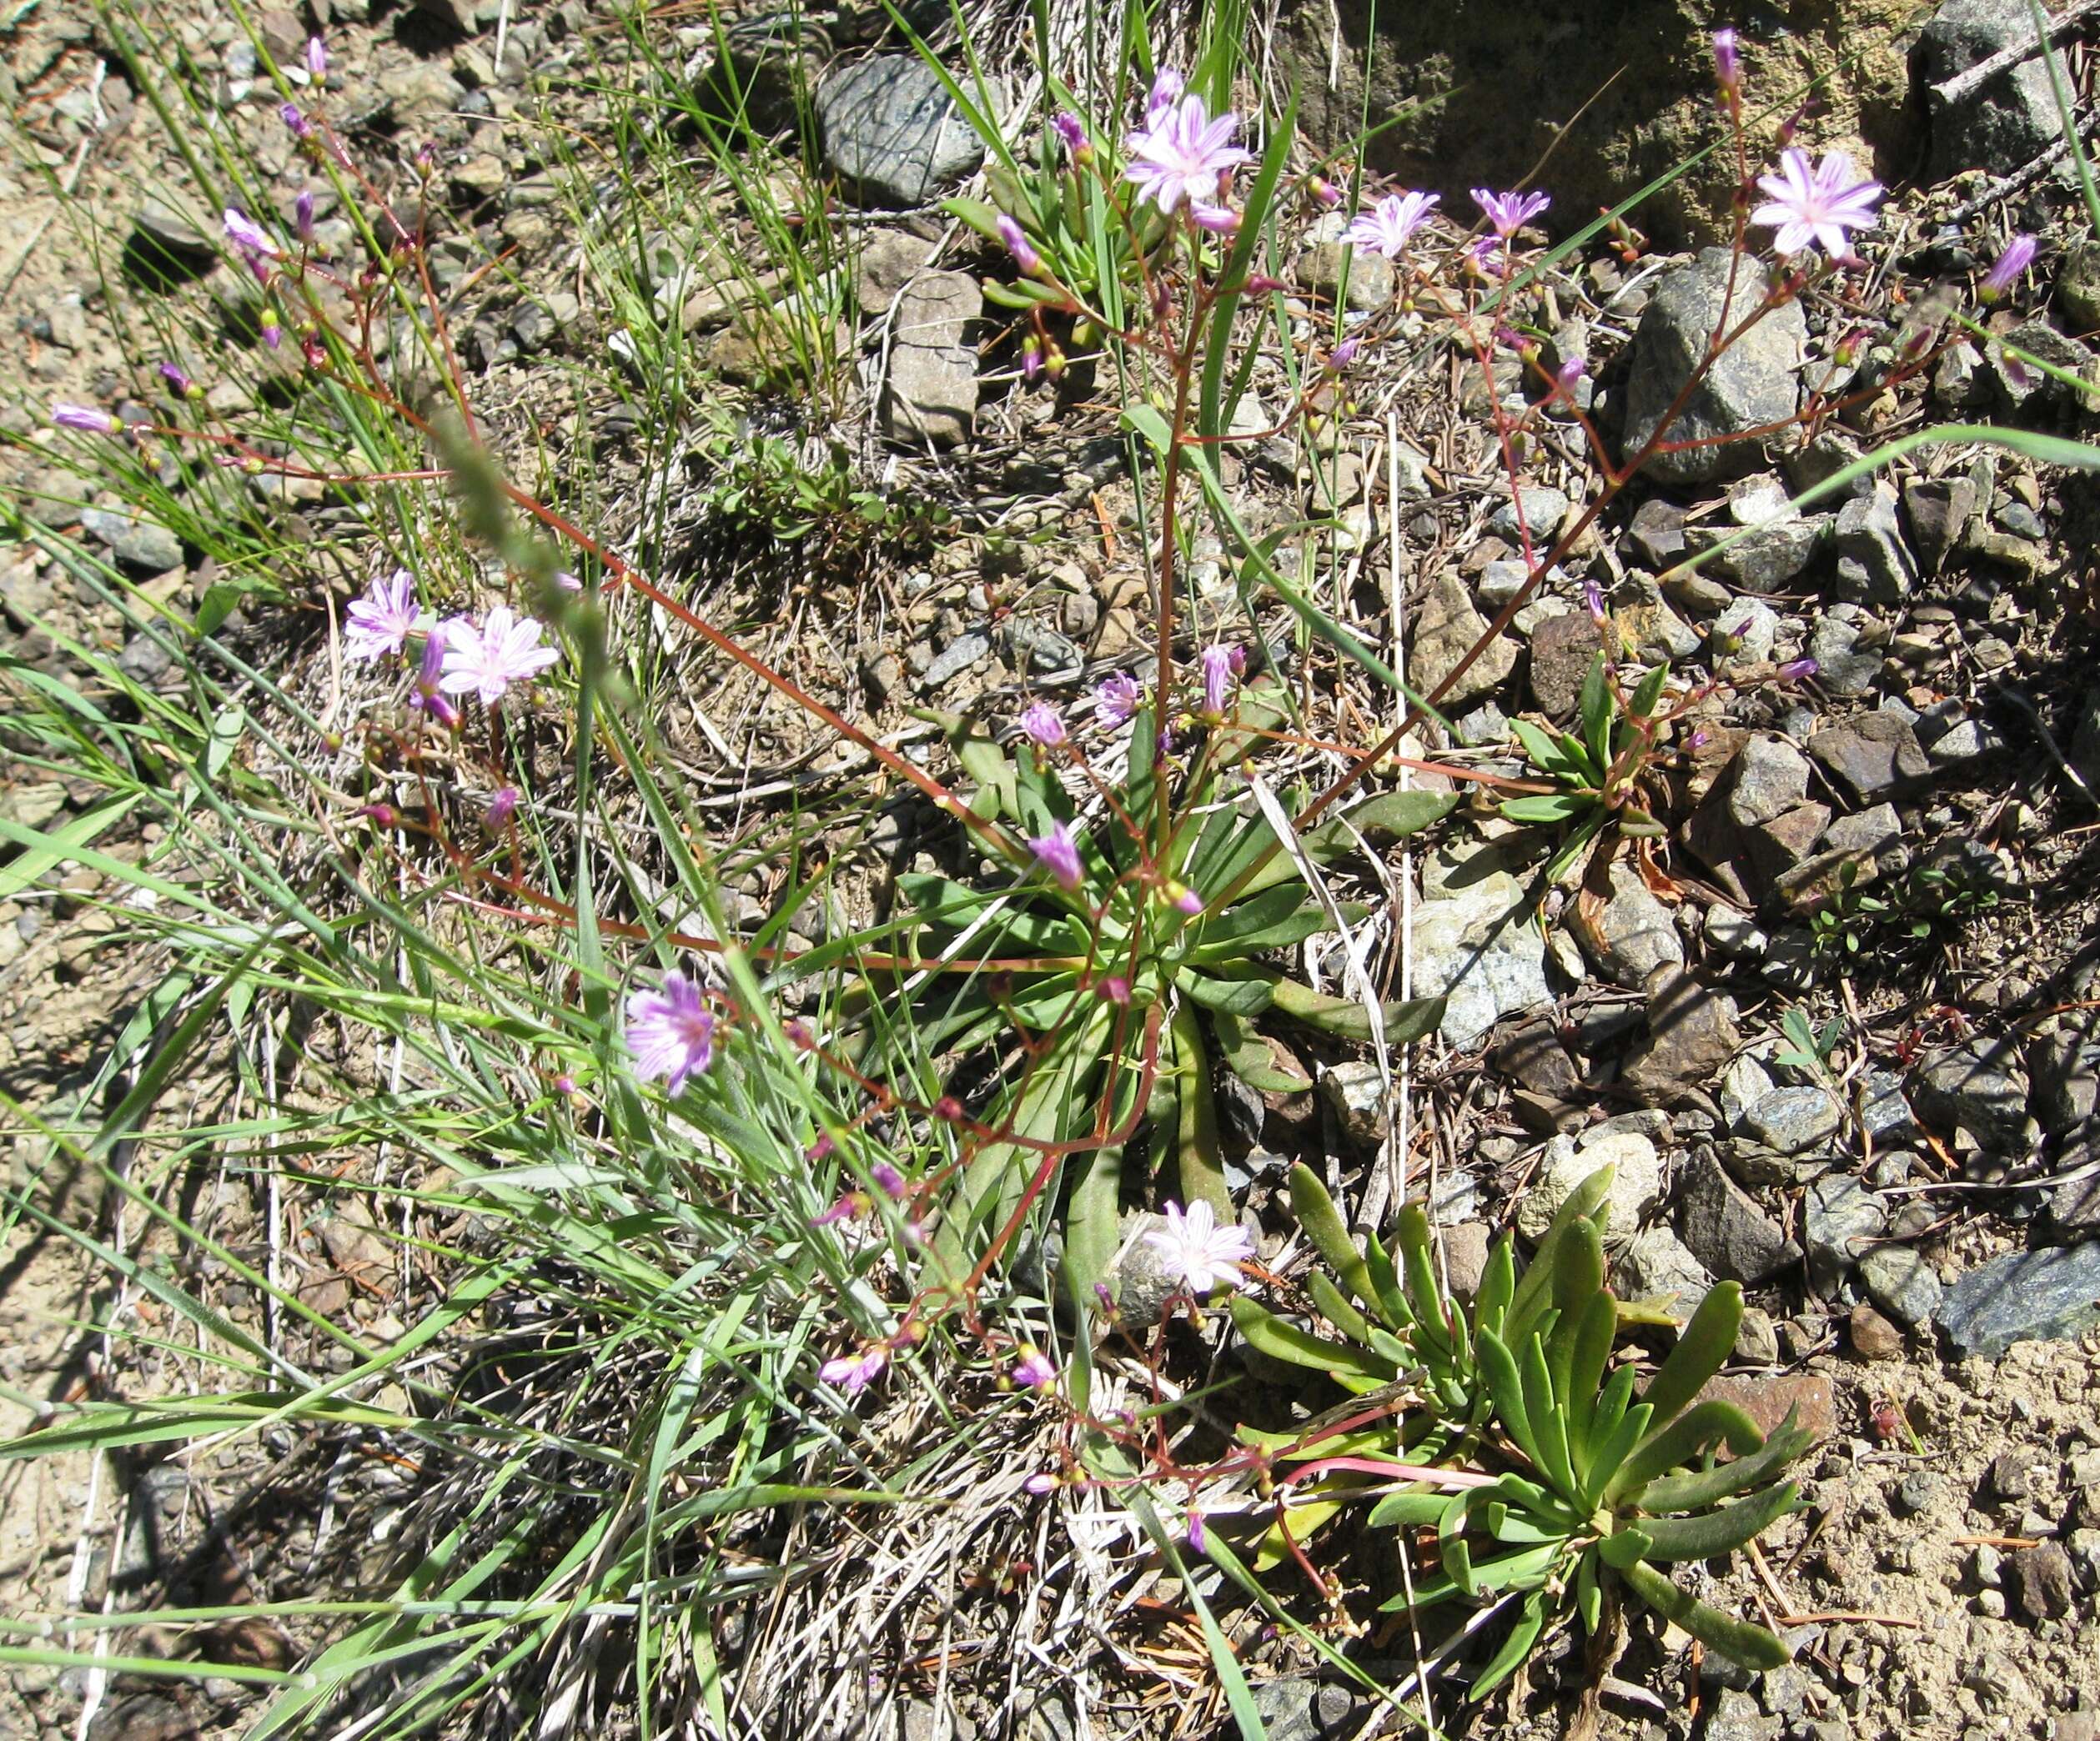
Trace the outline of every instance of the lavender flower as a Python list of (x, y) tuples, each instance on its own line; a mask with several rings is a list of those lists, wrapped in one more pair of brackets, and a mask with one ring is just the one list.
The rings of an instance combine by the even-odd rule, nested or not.
[(1207, 1553), (1207, 1533), (1203, 1514), (1200, 1510), (1192, 1507), (1188, 1513), (1185, 1533), (1185, 1541), (1190, 1550), (1198, 1553)]
[(891, 1358), (888, 1348), (877, 1344), (858, 1354), (838, 1357), (821, 1365), (818, 1377), (825, 1382), (834, 1385), (850, 1397), (862, 1394), (886, 1369)]
[(1042, 263), (1039, 252), (1032, 246), (1019, 223), (1009, 215), (1002, 213), (997, 218), (996, 227), (1001, 239), (1021, 271), (1025, 274), (1033, 275), (1040, 269)]
[(1386, 196), (1369, 210), (1359, 212), (1341, 238), (1347, 244), (1379, 253), (1389, 259), (1398, 259), (1414, 233), (1426, 222), (1440, 196), (1434, 193), (1409, 192)]
[(1080, 118), (1070, 111), (1061, 111), (1053, 119), (1053, 127), (1062, 140), (1074, 165), (1083, 167), (1092, 162), (1093, 153), (1090, 141)]
[(158, 373), (177, 397), (187, 399), (197, 395), (198, 391), (195, 383), (179, 365), (172, 361), (163, 361), (158, 366)]
[(2008, 241), (1986, 276), (1978, 293), (1985, 302), (1993, 301), (2005, 294), (2030, 265), (2037, 252), (2037, 241), (2031, 234), (2017, 233)]
[(313, 129), (297, 105), (288, 102), (280, 106), (280, 117), (288, 130), (295, 139), (304, 142), (310, 138)]
[(1203, 697), (1203, 712), (1213, 716), (1223, 716), (1229, 700), (1233, 680), (1244, 666), (1244, 655), (1238, 649), (1215, 644), (1203, 649), (1199, 657)]
[(672, 970), (665, 974), (659, 990), (632, 993), (625, 1005), (625, 1040), (635, 1061), (635, 1075), (641, 1081), (665, 1077), (666, 1093), (676, 1097), (691, 1075), (706, 1071), (713, 1058), (716, 1017), (706, 1006), (699, 986)]
[(907, 1182), (899, 1170), (887, 1161), (878, 1160), (870, 1168), (870, 1177), (879, 1189), (893, 1202), (902, 1200), (908, 1192)]
[(411, 710), (424, 710), (446, 729), (455, 729), (460, 722), (459, 711), (441, 692), (440, 685), (447, 641), (441, 630), (435, 629), (425, 635), (414, 690), (408, 705)]
[(1169, 1272), (1178, 1276), (1185, 1289), (1194, 1296), (1205, 1296), (1222, 1282), (1238, 1280), (1242, 1264), (1253, 1257), (1253, 1245), (1246, 1232), (1237, 1225), (1220, 1227), (1210, 1203), (1200, 1201), (1185, 1210), (1170, 1202), (1162, 1207), (1165, 1227), (1148, 1232), (1146, 1241), (1162, 1254)]
[(1874, 208), (1882, 193), (1881, 185), (1871, 180), (1856, 180), (1850, 157), (1841, 152), (1828, 153), (1812, 168), (1807, 152), (1793, 147), (1782, 153), (1779, 173), (1758, 177), (1757, 185), (1771, 198), (1751, 213), (1751, 223), (1775, 228), (1774, 249), (1783, 257), (1800, 252), (1812, 243), (1833, 258), (1845, 255), (1851, 247), (1847, 230), (1871, 228), (1877, 222)]
[(478, 630), (465, 618), (454, 619), (439, 627), (445, 643), (440, 687), (448, 694), (478, 693), (485, 705), (498, 701), (512, 684), (526, 681), (560, 660), (559, 649), (540, 645), (545, 626), (534, 618), (520, 618), (506, 605), (491, 609), (484, 627)]
[(1818, 660), (1812, 657), (1803, 657), (1784, 663), (1779, 666), (1776, 674), (1779, 680), (1785, 681), (1801, 681), (1816, 675), (1821, 668)]
[(1544, 193), (1500, 193), (1477, 188), (1470, 190), (1473, 199), (1489, 219), (1497, 235), (1507, 243), (1525, 224), (1550, 206), (1550, 198)]
[(352, 659), (369, 660), (397, 655), (420, 620), (421, 614), (410, 572), (402, 569), (385, 579), (375, 579), (365, 595), (352, 602), (345, 611), (344, 650)]
[(1025, 735), (1037, 746), (1052, 747), (1065, 743), (1068, 739), (1067, 729), (1056, 709), (1046, 702), (1038, 701), (1031, 705), (1020, 717), (1019, 725)]
[(1601, 591), (1595, 579), (1585, 579), (1583, 584), (1582, 596), (1585, 609), (1594, 624), (1600, 629), (1608, 626), (1609, 620)]
[(1075, 838), (1067, 823), (1054, 820), (1047, 835), (1027, 840), (1027, 845), (1038, 864), (1052, 876), (1060, 886), (1069, 891), (1078, 889), (1082, 879), (1083, 868)]
[(294, 200), (294, 218), (296, 233), (301, 243), (309, 245), (314, 241), (314, 197), (310, 190), (302, 189)]
[(122, 425), (113, 414), (102, 409), (67, 402), (57, 402), (52, 406), (52, 422), (58, 427), (90, 434), (113, 435), (119, 432)]
[(1097, 715), (1102, 725), (1112, 727), (1124, 724), (1134, 715), (1143, 699), (1143, 689), (1128, 671), (1116, 671), (1103, 680), (1094, 691)]
[(1192, 93), (1163, 108), (1157, 104), (1158, 86), (1154, 106), (1148, 114), (1147, 128), (1133, 134), (1127, 143), (1131, 159), (1124, 177), (1137, 185), (1140, 199), (1153, 202), (1163, 213), (1172, 214), (1186, 195), (1192, 204), (1214, 201), (1222, 178), (1239, 164), (1252, 161), (1249, 152), (1229, 143), (1240, 123), (1231, 110), (1211, 118), (1201, 97)]
[(1724, 28), (1713, 33), (1712, 45), (1717, 83), (1724, 91), (1732, 94), (1739, 89), (1741, 75), (1738, 33), (1731, 28)]
[(1193, 918), (1200, 916), (1203, 910), (1202, 899), (1194, 890), (1177, 881), (1169, 880), (1163, 887), (1163, 891), (1171, 906), (1185, 917)]
[(1043, 1497), (1054, 1491), (1058, 1484), (1056, 1478), (1047, 1472), (1038, 1470), (1030, 1474), (1022, 1483), (1023, 1490), (1034, 1497)]
[(500, 831), (510, 824), (515, 814), (521, 800), (521, 795), (516, 786), (505, 785), (491, 796), (485, 814), (485, 825), (492, 831)]
[(1017, 1387), (1041, 1392), (1047, 1391), (1056, 1383), (1058, 1374), (1057, 1367), (1047, 1356), (1031, 1346), (1025, 1346), (1009, 1369), (1008, 1377)]
[(1242, 221), (1242, 214), (1230, 207), (1192, 200), (1190, 210), (1191, 221), (1199, 228), (1211, 233), (1228, 235), (1237, 233)]
[(1328, 359), (1327, 365), (1329, 371), (1338, 373), (1345, 369), (1352, 364), (1359, 353), (1362, 342), (1361, 339), (1353, 337), (1335, 346)]
[(318, 34), (309, 38), (305, 44), (304, 53), (305, 69), (312, 79), (318, 81), (326, 78), (329, 60), (324, 39)]
[(279, 258), (282, 251), (269, 235), (239, 208), (229, 207), (224, 211), (222, 219), (224, 233), (236, 248), (252, 258)]
[(1162, 68), (1158, 73), (1148, 94), (1146, 113), (1147, 127), (1153, 126), (1182, 98), (1185, 89), (1185, 82), (1182, 74), (1172, 68)]

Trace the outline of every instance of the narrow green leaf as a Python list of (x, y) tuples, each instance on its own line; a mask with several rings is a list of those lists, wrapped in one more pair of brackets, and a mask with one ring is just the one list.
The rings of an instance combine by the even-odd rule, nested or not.
[(1681, 1590), (1666, 1577), (1644, 1564), (1636, 1563), (1622, 1569), (1621, 1574), (1632, 1591), (1645, 1604), (1709, 1647), (1745, 1667), (1760, 1671), (1778, 1668), (1791, 1659), (1791, 1650), (1781, 1638), (1764, 1628), (1724, 1615)]
[(1732, 1553), (1793, 1508), (1800, 1493), (1797, 1484), (1790, 1480), (1711, 1511), (1686, 1516), (1646, 1519), (1640, 1526), (1652, 1541), (1645, 1558), (1663, 1563), (1703, 1560)]
[(1327, 1267), (1356, 1299), (1367, 1305), (1377, 1305), (1375, 1292), (1359, 1242), (1351, 1236), (1324, 1183), (1313, 1170), (1301, 1162), (1293, 1166), (1289, 1176), (1289, 1191), (1294, 1215)]
[(1610, 1491), (1615, 1503), (1659, 1477), (1688, 1463), (1710, 1447), (1725, 1442), (1740, 1456), (1761, 1449), (1763, 1438), (1747, 1414), (1736, 1405), (1718, 1399), (1708, 1399), (1655, 1428), (1625, 1462)]
[(1397, 1368), (1366, 1352), (1322, 1337), (1284, 1321), (1243, 1294), (1233, 1294), (1228, 1307), (1236, 1328), (1249, 1345), (1264, 1354), (1317, 1371), (1326, 1372), (1347, 1387), (1364, 1392), (1392, 1382)]
[(1468, 1703), (1476, 1703), (1485, 1698), (1524, 1661), (1537, 1641), (1545, 1620), (1545, 1593), (1538, 1590), (1527, 1598), (1520, 1610), (1517, 1621), (1500, 1648), (1485, 1667), (1468, 1693)]
[(1653, 1409), (1659, 1428), (1677, 1414), (1721, 1368), (1732, 1349), (1742, 1317), (1743, 1303), (1741, 1284), (1732, 1281), (1721, 1282), (1710, 1291), (1686, 1324), (1677, 1343), (1641, 1395)]

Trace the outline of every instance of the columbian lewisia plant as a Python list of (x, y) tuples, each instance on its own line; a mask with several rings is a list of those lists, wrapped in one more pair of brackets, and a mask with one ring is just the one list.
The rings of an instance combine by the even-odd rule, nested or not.
[(1872, 228), (1877, 220), (1875, 209), (1882, 192), (1881, 183), (1856, 178), (1850, 157), (1841, 152), (1830, 152), (1812, 166), (1807, 151), (1791, 147), (1782, 153), (1779, 173), (1759, 177), (1757, 186), (1771, 197), (1751, 213), (1751, 223), (1775, 228), (1774, 248), (1781, 257), (1793, 255), (1814, 244), (1834, 258), (1849, 252), (1848, 230)]
[(1214, 206), (1218, 203), (1221, 179), (1236, 168), (1252, 160), (1251, 153), (1230, 143), (1239, 127), (1239, 117), (1229, 110), (1211, 118), (1201, 97), (1190, 92), (1169, 106), (1154, 109), (1145, 128), (1132, 135), (1128, 143), (1131, 159), (1124, 175), (1137, 186), (1140, 198), (1155, 203), (1162, 213), (1172, 214), (1186, 198), (1193, 207)]

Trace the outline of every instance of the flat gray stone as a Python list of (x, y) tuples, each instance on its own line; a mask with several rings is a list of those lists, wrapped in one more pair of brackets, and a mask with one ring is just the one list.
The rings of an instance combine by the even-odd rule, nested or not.
[(1704, 1267), (1720, 1277), (1755, 1285), (1801, 1259), (1801, 1250), (1727, 1174), (1710, 1147), (1696, 1151), (1681, 1179), (1678, 1227), (1683, 1242)]
[[(1421, 606), (1414, 625), (1410, 675), (1425, 694), (1434, 694), (1489, 626), (1487, 619), (1475, 608), (1462, 577), (1453, 569), (1439, 572)], [(1497, 690), (1514, 668), (1518, 655), (1517, 645), (1506, 635), (1497, 636), (1440, 700), (1447, 711), (1485, 697)]]
[(1545, 484), (1522, 484), (1514, 499), (1504, 503), (1490, 516), (1489, 529), (1514, 544), (1520, 541), (1518, 508), (1521, 504), (1524, 525), (1535, 549), (1542, 550), (1550, 544), (1571, 503), (1569, 497), (1561, 490)]
[(1518, 1203), (1515, 1219), (1519, 1233), (1535, 1242), (1546, 1233), (1555, 1214), (1575, 1188), (1605, 1166), (1616, 1169), (1606, 1199), (1605, 1242), (1615, 1251), (1624, 1249), (1637, 1232), (1644, 1218), (1660, 1203), (1662, 1194), (1661, 1158), (1654, 1141), (1637, 1131), (1623, 1130), (1600, 1133), (1580, 1146), (1573, 1136), (1560, 1136), (1549, 1142), (1537, 1175)]
[(1569, 907), (1569, 927), (1603, 975), (1623, 987), (1636, 990), (1658, 967), (1682, 966), (1684, 946), (1670, 911), (1649, 889), (1635, 866), (1621, 860), (1611, 866), (1609, 899), (1594, 910), (1580, 901)]
[(1807, 760), (1790, 743), (1775, 735), (1752, 735), (1737, 754), (1729, 802), (1729, 817), (1741, 828), (1768, 823), (1799, 804), (1806, 798), (1811, 771)]
[(1895, 1321), (1911, 1330), (1921, 1330), (1931, 1322), (1940, 1309), (1943, 1290), (1938, 1274), (1919, 1252), (1909, 1247), (1879, 1246), (1867, 1252), (1858, 1263), (1861, 1282), (1871, 1300)]
[(973, 427), (978, 391), (976, 354), (967, 339), (969, 326), (982, 314), (982, 292), (973, 276), (961, 273), (927, 273), (914, 281), (898, 300), (885, 396), (886, 419), (891, 439), (914, 446), (924, 441), (937, 448), (955, 446), (968, 438)]
[(1414, 908), (1413, 936), (1417, 995), (1448, 998), (1441, 1035), (1452, 1046), (1468, 1046), (1504, 1017), (1549, 1003), (1553, 995), (1545, 974), (1548, 948), (1523, 887), (1490, 847), (1441, 850), (1424, 869), (1423, 899)]
[[(1716, 328), (1740, 322), (1760, 303), (1765, 288), (1759, 273), (1737, 271), (1727, 250), (1709, 248), (1696, 260), (1662, 274), (1635, 334), (1628, 384), (1625, 449), (1630, 455), (1645, 444), (1701, 364)], [(1795, 416), (1799, 399), (1798, 371), (1806, 355), (1808, 326), (1797, 299), (1776, 309), (1723, 353), (1665, 434), (1674, 442), (1730, 437)], [(1682, 484), (1739, 474), (1765, 463), (1761, 442), (1740, 441), (1655, 454), (1643, 469), (1660, 480)]]
[(1802, 1226), (1811, 1279), (1826, 1293), (1836, 1287), (1861, 1257), (1863, 1242), (1880, 1237), (1886, 1226), (1886, 1211), (1881, 1198), (1856, 1177), (1834, 1174), (1815, 1182), (1806, 1194)]
[(862, 199), (892, 208), (926, 204), (937, 188), (974, 173), (983, 159), (984, 143), (959, 112), (935, 71), (914, 54), (877, 55), (837, 68), (818, 86), (816, 103), (826, 161)]
[(1871, 494), (1847, 501), (1836, 515), (1835, 539), (1839, 557), (1837, 596), (1856, 603), (1892, 604), (1908, 597), (1917, 577), (1917, 564), (1902, 537), (1897, 493), (1886, 480), (1878, 482)]
[(1796, 1155), (1831, 1142), (1842, 1128), (1841, 1116), (1829, 1094), (1818, 1086), (1786, 1086), (1774, 1088), (1745, 1109), (1739, 1126), (1743, 1132), (1785, 1156)]
[(1997, 1358), (2018, 1340), (2067, 1340), (2100, 1323), (2100, 1241), (2079, 1245), (2007, 1254), (1965, 1272), (1948, 1291), (1941, 1313), (1942, 1326), (1957, 1355)]
[(1912, 56), (1914, 83), (1925, 93), (1932, 131), (1926, 179), (1935, 182), (1972, 168), (2001, 176), (2024, 168), (2057, 138), (2059, 121), (2047, 66), (2038, 57), (2021, 61), (1950, 104), (1932, 88), (2000, 51), (2033, 39), (2032, 18), (2023, 0), (1947, 0), (1925, 25)]
[(1909, 720), (1891, 712), (1868, 713), (1816, 732), (1807, 741), (1808, 752), (1845, 790), (1861, 803), (1871, 802), (1930, 775), (1931, 765)]
[(83, 529), (108, 548), (119, 564), (140, 574), (158, 574), (183, 564), (184, 554), (181, 540), (164, 526), (107, 510), (88, 508), (79, 515)]
[(1912, 1099), (1919, 1116), (1929, 1125), (1942, 1131), (1957, 1129), (1967, 1131), (1985, 1149), (2000, 1155), (2014, 1152), (2023, 1146), (2029, 1084), (2016, 1048), (2006, 1041), (1978, 1038), (1932, 1055), (1919, 1066), (1910, 1081)]
[(1651, 976), (1646, 985), (1648, 1036), (1626, 1060), (1620, 1081), (1629, 1091), (1649, 1104), (1671, 1106), (1702, 1097), (1741, 1043), (1734, 1001), (1677, 968), (1664, 967)]

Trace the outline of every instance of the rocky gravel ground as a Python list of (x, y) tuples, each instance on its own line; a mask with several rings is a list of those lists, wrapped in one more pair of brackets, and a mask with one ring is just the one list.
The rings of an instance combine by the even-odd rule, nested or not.
[[(1999, 447), (1924, 447), (1804, 509), (1790, 504), (1873, 446), (1936, 423), (1987, 423), (2077, 438), (2092, 434), (2100, 358), (2100, 245), (2082, 233), (2045, 69), (2023, 4), (1947, 0), (1908, 48), (1922, 157), (1883, 172), (1898, 183), (1876, 252), (1887, 322), (1836, 304), (1792, 305), (1736, 348), (1687, 407), (1679, 436), (1730, 437), (1798, 417), (1812, 399), (1838, 409), (1805, 435), (1662, 454), (1554, 573), (1447, 697), (1420, 748), (1473, 770), (1522, 774), (1509, 721), (1568, 723), (1599, 633), (1584, 587), (1639, 661), (1665, 660), (1705, 692), (1682, 721), (1658, 813), (1667, 836), (1573, 892), (1540, 886), (1541, 841), (1475, 803), (1419, 855), (1409, 931), (1394, 937), (1417, 994), (1449, 994), (1441, 1032), (1417, 1051), (1415, 1140), (1434, 1146), (1454, 1271), (1484, 1257), (1490, 1225), (1535, 1235), (1570, 1187), (1608, 1159), (1617, 1171), (1614, 1275), (1636, 1295), (1694, 1295), (1718, 1278), (1741, 1281), (1754, 1308), (1725, 1382), (1772, 1420), (1801, 1402), (1821, 1446), (1808, 1508), (1727, 1588), (1781, 1623), (1799, 1661), (1746, 1678), (1637, 1640), (1610, 1672), (1600, 1732), (1718, 1741), (1884, 1735), (2089, 1738), (2100, 1725), (2100, 505), (2087, 478)], [(734, 50), (748, 72), (804, 54), (815, 77), (822, 166), (855, 209), (827, 339), (847, 362), (836, 434), (857, 477), (891, 502), (938, 503), (939, 529), (862, 564), (803, 547), (791, 610), (812, 688), (886, 730), (908, 708), (1006, 716), (1028, 694), (1068, 698), (1143, 655), (1144, 585), (1113, 421), (1079, 395), (1029, 391), (982, 282), (1006, 269), (927, 207), (978, 170), (983, 153), (914, 58), (880, 37), (878, 18), (833, 18), (821, 45), (755, 31)], [(588, 445), (605, 476), (615, 535), (641, 536), (659, 507), (705, 585), (757, 613), (779, 577), (746, 552), (716, 575), (710, 553), (739, 547), (716, 489), (723, 449), (639, 442), (635, 399), (604, 384), (641, 367), (634, 337), (567, 234), (544, 128), (590, 128), (585, 73), (618, 51), (579, 0), (559, 7), (430, 4), (261, 13), (258, 30), (280, 63), (317, 23), (329, 27), (334, 100), (367, 136), (433, 154), (426, 178), (404, 163), (462, 361), (501, 448)], [(1235, 454), (1228, 463), (1257, 534), (1319, 504), (1375, 554), (1346, 569), (1340, 614), (1374, 645), (1404, 639), (1410, 676), (1437, 684), (1597, 486), (1571, 424), (1511, 500), (1480, 413), (1521, 376), (1480, 380), (1420, 326), (1387, 328), (1351, 417)], [(0, 180), (9, 218), (6, 486), (20, 501), (76, 494), (39, 432), (53, 398), (83, 399), (148, 415), (138, 311), (158, 293), (96, 270), (123, 258), (202, 274), (198, 219), (175, 193), (176, 165), (121, 76), (103, 29), (84, 8), (18, 8), (3, 28), (16, 160)], [(50, 1105), (78, 1081), (150, 984), (151, 964), (123, 959), (93, 871), (47, 876), (0, 906), (0, 1088)], [(1553, 277), (1555, 347), (1590, 361), (1581, 404), (1636, 444), (1673, 399), (1728, 301), (1726, 251), (1576, 255)], [(1308, 1053), (1314, 1096), (1258, 1096), (1227, 1084), (1226, 1141), (1267, 1256), (1288, 1232), (1274, 1197), (1294, 1159), (1359, 1193), (1392, 1128), (1381, 1080), (1362, 1060)], [(724, 381), (755, 389), (739, 442), (765, 433), (781, 304), (692, 231), (645, 236), (641, 282)], [(64, 680), (68, 641), (123, 648), (148, 686), (176, 679), (152, 639), (26, 547), (0, 552), (6, 650), (24, 668)], [(299, 168), (244, 32), (205, 9), (166, 22), (227, 125), (248, 129), (289, 199)], [(148, 592), (195, 609), (218, 579), (170, 529), (76, 499), (61, 518)], [(14, 1490), (0, 1607), (68, 1584), (80, 1468)], [(1376, 1714), (1293, 1664), (1272, 1661), (1263, 1696), (1272, 1735), (1364, 1733)], [(2032, 277), (1984, 318), (1982, 336), (1932, 323), (1946, 292), (2024, 229), (2043, 238)], [(105, 1706), (91, 1733), (155, 1737), (237, 1722), (239, 1688), (217, 1703), (139, 1685)], [(78, 1376), (73, 1332), (11, 1311), (0, 1373), (30, 1393), (58, 1394)], [(349, 585), (354, 561), (334, 554), (244, 632), (293, 661), (311, 655), (320, 589)], [(1480, 1732), (1570, 1733), (1567, 1690), (1580, 1666), (1549, 1652), (1498, 1726)], [(61, 775), (22, 770), (0, 790), (0, 818), (45, 829), (80, 812), (93, 790)], [(81, 1688), (64, 1675), (16, 1677), (0, 1729), (70, 1735)], [(255, 512), (347, 545), (349, 510), (283, 480), (257, 479)], [(22, 1248), (9, 1304), (76, 1299), (83, 1286), (48, 1246)], [(1320, 233), (1293, 263), (1306, 312), (1333, 296), (1340, 252)], [(789, 769), (815, 752), (791, 720), (761, 718), (751, 758)], [(666, 62), (695, 82), (712, 75), (708, 32), (667, 20)], [(211, 414), (238, 418), (256, 390), (191, 354)], [(934, 867), (942, 850), (926, 820), (899, 815), (887, 862)], [(1214, 544), (1193, 578), (1221, 617), (1234, 579)], [(1269, 655), (1294, 681), (1336, 682), (1293, 650), (1280, 615)], [(1407, 574), (1397, 621), (1380, 575), (1389, 536)], [(1359, 261), (1349, 293), (1374, 322), (1386, 297)], [(549, 413), (584, 380), (587, 414), (552, 429)], [(1280, 369), (1264, 364), (1254, 390), (1280, 404)], [(1995, 55), (2013, 58), (1982, 82), (1962, 75)]]

